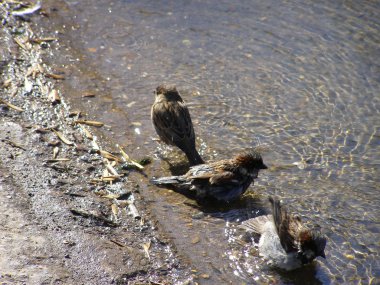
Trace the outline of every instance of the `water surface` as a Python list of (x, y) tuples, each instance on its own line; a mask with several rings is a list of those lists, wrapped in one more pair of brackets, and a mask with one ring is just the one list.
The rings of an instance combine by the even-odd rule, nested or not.
[[(171, 170), (180, 171), (160, 158), (164, 157), (175, 164), (186, 159), (180, 152), (163, 147), (152, 139), (157, 137), (149, 119), (154, 87), (164, 82), (176, 84), (189, 106), (198, 138), (197, 142), (204, 159), (211, 160), (230, 157), (239, 150), (259, 144), (263, 149), (264, 161), (271, 169), (262, 172), (247, 196), (239, 202), (228, 205), (202, 206), (182, 194), (150, 186), (146, 178), (136, 175), (144, 195), (161, 221), (162, 225), (173, 239), (180, 253), (191, 265), (202, 284), (256, 284), (272, 282), (278, 284), (374, 284), (380, 276), (379, 240), (380, 236), (379, 160), (380, 60), (380, 4), (376, 1), (238, 1), (111, 1), (50, 1), (46, 6), (56, 8), (49, 20), (54, 23), (50, 30), (60, 36), (59, 50), (65, 50), (67, 57), (53, 59), (69, 75), (64, 84), (72, 106), (86, 110), (91, 118), (105, 122), (111, 127), (102, 133), (113, 144), (125, 145), (134, 157), (150, 156), (155, 159), (147, 171), (148, 176), (170, 175)], [(321, 225), (328, 237), (326, 250), (327, 260), (318, 260), (311, 265), (291, 273), (285, 273), (267, 267), (251, 243), (246, 241), (237, 227), (242, 220), (265, 213), (267, 195), (277, 195), (293, 211), (304, 219)], [(82, 95), (88, 91), (96, 93), (97, 98), (83, 99)]]

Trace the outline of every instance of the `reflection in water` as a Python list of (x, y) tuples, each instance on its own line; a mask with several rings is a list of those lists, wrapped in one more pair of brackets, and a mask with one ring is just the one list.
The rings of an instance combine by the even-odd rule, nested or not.
[[(380, 274), (379, 255), (380, 207), (378, 183), (379, 148), (380, 70), (379, 66), (380, 24), (378, 18), (380, 7), (378, 1), (237, 1), (141, 1), (98, 1), (96, 6), (90, 1), (66, 1), (66, 6), (52, 2), (52, 6), (59, 6), (54, 29), (65, 31), (60, 44), (70, 43), (71, 49), (62, 63), (72, 76), (65, 82), (72, 105), (79, 104), (93, 117), (109, 124), (114, 133), (106, 130), (104, 134), (120, 144), (129, 145), (134, 156), (143, 156), (149, 153), (156, 158), (158, 153), (173, 162), (186, 159), (175, 150), (161, 149), (151, 138), (156, 136), (148, 115), (154, 99), (152, 92), (160, 83), (175, 83), (189, 106), (202, 155), (207, 161), (230, 157), (239, 150), (260, 143), (264, 151), (264, 162), (272, 168), (261, 174), (250, 191), (256, 201), (265, 201), (268, 194), (280, 196), (285, 204), (308, 220), (321, 225), (328, 237), (326, 262), (319, 261), (296, 272), (286, 273), (267, 268), (250, 242), (242, 240), (242, 234), (236, 227), (240, 221), (262, 214), (265, 210), (250, 199), (226, 207), (205, 209), (183, 195), (164, 189), (149, 186), (146, 179), (141, 184), (146, 197), (153, 200), (152, 206), (158, 215), (163, 216), (162, 224), (173, 237), (179, 250), (190, 259), (200, 274), (208, 274), (201, 283), (267, 283), (277, 279), (282, 284), (374, 283)], [(170, 173), (168, 164), (157, 158), (147, 173), (151, 176), (164, 176)], [(84, 102), (80, 95), (87, 90), (93, 90), (99, 97)], [(66, 28), (61, 28), (58, 15), (66, 19)], [(137, 126), (141, 135), (134, 132)]]

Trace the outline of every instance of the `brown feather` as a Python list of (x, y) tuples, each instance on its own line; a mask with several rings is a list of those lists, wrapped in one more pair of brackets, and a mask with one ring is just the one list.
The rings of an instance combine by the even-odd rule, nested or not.
[(195, 147), (195, 135), (191, 118), (188, 108), (175, 87), (168, 87), (161, 85), (156, 88), (156, 96), (155, 101), (151, 109), (151, 118), (157, 133), (162, 141), (167, 144), (176, 146), (184, 152), (188, 158), (191, 165), (201, 164), (203, 161)]
[(301, 222), (299, 218), (288, 215), (287, 211), (281, 205), (279, 200), (270, 197), (269, 199), (272, 205), (273, 216), (275, 224), (280, 240), (282, 246), (286, 252), (298, 251), (297, 241), (298, 243), (298, 236), (299, 232), (302, 228)]
[(264, 233), (264, 227), (267, 222), (272, 222), (272, 216), (270, 215), (262, 215), (264, 216), (259, 216), (255, 218), (250, 219), (243, 222), (242, 223), (240, 226), (240, 228), (242, 228), (248, 231), (250, 231), (261, 235), (262, 234)]

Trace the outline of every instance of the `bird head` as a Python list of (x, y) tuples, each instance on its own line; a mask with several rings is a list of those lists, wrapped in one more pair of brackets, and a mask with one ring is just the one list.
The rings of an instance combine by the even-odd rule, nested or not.
[(326, 258), (324, 251), (327, 241), (325, 236), (317, 229), (306, 229), (300, 233), (299, 248), (297, 255), (297, 258), (299, 258), (303, 264), (307, 264), (314, 260), (316, 257), (320, 256)]
[(161, 85), (157, 87), (155, 92), (156, 96), (163, 95), (167, 101), (183, 101), (178, 91), (177, 90), (175, 85)]
[(235, 162), (240, 166), (245, 168), (249, 170), (254, 170), (265, 169), (269, 168), (263, 163), (263, 160), (259, 152), (255, 151), (256, 150), (253, 150), (245, 152), (238, 154), (235, 158)]

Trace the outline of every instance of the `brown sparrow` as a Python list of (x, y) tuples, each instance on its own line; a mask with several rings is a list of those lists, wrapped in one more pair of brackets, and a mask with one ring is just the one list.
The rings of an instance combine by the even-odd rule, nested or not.
[(182, 150), (186, 155), (191, 165), (195, 165), (205, 163), (197, 151), (195, 145), (195, 136), (192, 122), (189, 111), (185, 103), (182, 99), (175, 86), (168, 87), (168, 86), (161, 85), (156, 88), (156, 96), (155, 101), (151, 109), (151, 118), (157, 133), (162, 141), (167, 144), (176, 146)]
[(238, 154), (234, 158), (222, 160), (206, 164), (202, 164), (191, 167), (187, 173), (181, 176), (164, 177), (151, 180), (153, 184), (160, 185), (177, 185), (183, 187), (189, 188), (189, 190), (196, 191), (197, 198), (205, 198), (210, 197), (227, 202), (235, 199), (242, 195), (257, 176), (260, 169), (267, 169), (267, 166), (263, 162), (261, 155), (253, 149), (251, 151)]
[(326, 244), (326, 237), (320, 232), (318, 228), (310, 228), (303, 224), (298, 216), (294, 216), (287, 213), (286, 209), (281, 205), (279, 200), (269, 197), (272, 207), (272, 215), (260, 216), (246, 221), (242, 223), (241, 227), (249, 231), (259, 234), (260, 238), (258, 246), (260, 254), (272, 265), (287, 270), (292, 270), (309, 263), (319, 256), (326, 258), (324, 251)]

